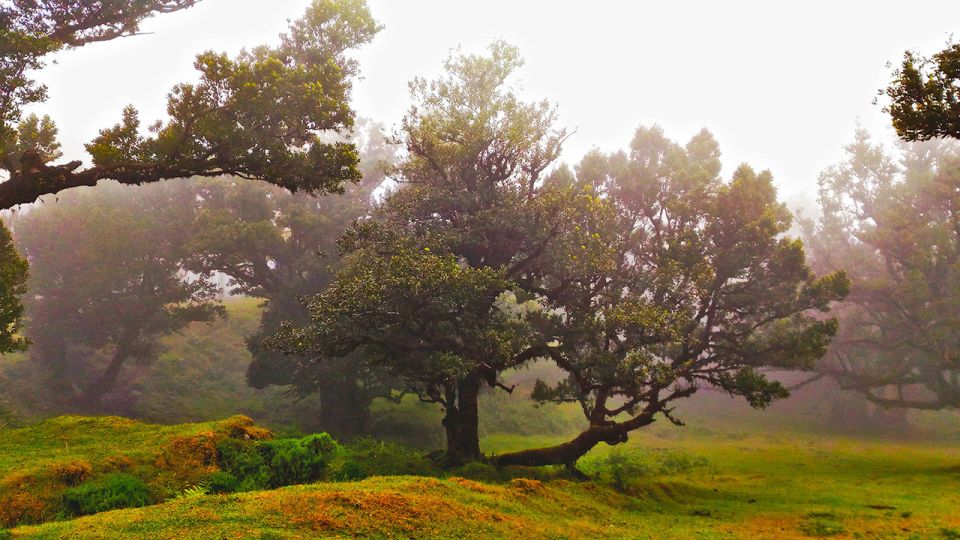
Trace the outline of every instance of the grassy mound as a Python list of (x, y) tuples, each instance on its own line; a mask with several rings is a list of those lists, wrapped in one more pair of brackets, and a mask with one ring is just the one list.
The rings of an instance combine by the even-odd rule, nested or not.
[(564, 481), (544, 483), (532, 480), (517, 480), (505, 485), (487, 485), (456, 477), (444, 480), (418, 477), (378, 477), (359, 482), (318, 484), (223, 496), (202, 496), (178, 500), (151, 507), (110, 512), (69, 522), (50, 523), (39, 527), (25, 527), (15, 530), (15, 537), (24, 537), (145, 538), (268, 538), (348, 536), (404, 538), (516, 538), (606, 537), (619, 538), (634, 536), (643, 524), (623, 512), (631, 504), (631, 498), (591, 484), (574, 484)]
[(250, 439), (269, 438), (271, 433), (255, 426), (248, 417), (235, 417), (222, 421), (168, 426), (148, 424), (117, 417), (86, 417), (69, 416), (50, 419), (21, 428), (3, 430), (0, 434), (0, 528), (23, 523), (36, 523), (99, 510), (128, 506), (141, 506), (166, 499), (195, 484), (216, 470), (216, 444), (225, 438)]

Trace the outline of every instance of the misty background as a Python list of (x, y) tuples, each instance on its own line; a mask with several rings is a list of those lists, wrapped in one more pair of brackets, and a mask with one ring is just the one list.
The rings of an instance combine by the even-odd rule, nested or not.
[[(409, 103), (406, 83), (416, 76), (434, 79), (451, 47), (477, 53), (498, 37), (518, 46), (527, 63), (519, 72), (525, 99), (553, 101), (558, 107), (560, 124), (577, 131), (566, 143), (562, 160), (572, 164), (594, 146), (608, 152), (624, 147), (638, 124), (659, 124), (670, 138), (684, 142), (706, 126), (721, 144), (725, 176), (743, 161), (772, 172), (782, 198), (806, 201), (815, 190), (818, 173), (842, 157), (842, 145), (850, 141), (857, 123), (885, 142), (895, 139), (888, 117), (872, 99), (888, 81), (891, 63), (898, 64), (905, 50), (936, 51), (952, 33), (960, 16), (960, 3), (944, 1), (813, 2), (711, 1), (646, 2), (612, 1), (593, 3), (542, 0), (469, 2), (371, 0), (369, 9), (386, 28), (356, 55), (362, 72), (352, 95), (356, 112), (390, 127), (398, 123)], [(141, 35), (64, 51), (38, 77), (50, 87), (50, 100), (30, 110), (57, 118), (66, 159), (86, 159), (82, 147), (101, 129), (118, 121), (123, 104), (132, 103), (146, 123), (165, 117), (165, 94), (177, 83), (195, 80), (194, 55), (208, 49), (234, 54), (243, 48), (271, 42), (307, 6), (306, 0), (207, 0), (190, 9), (145, 20)]]

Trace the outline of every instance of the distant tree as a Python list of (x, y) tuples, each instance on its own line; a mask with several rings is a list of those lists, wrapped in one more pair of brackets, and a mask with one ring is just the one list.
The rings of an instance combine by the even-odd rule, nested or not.
[(198, 213), (188, 249), (192, 252), (189, 263), (190, 269), (208, 275), (220, 273), (230, 277), (229, 292), (264, 299), (261, 323), (256, 333), (248, 337), (248, 348), (254, 357), (246, 373), (249, 384), (257, 388), (275, 385), (288, 387), (301, 397), (318, 393), (320, 401), (319, 428), (343, 437), (364, 433), (368, 428), (371, 402), (374, 397), (390, 395), (390, 386), (374, 374), (365, 372), (363, 362), (327, 360), (313, 378), (299, 377), (295, 369), (301, 359), (261, 346), (262, 339), (278, 330), (283, 321), (304, 324), (309, 320), (307, 309), (301, 298), (326, 287), (339, 263), (335, 241), (356, 220), (369, 214), (373, 208), (373, 192), (384, 183), (384, 167), (393, 163), (395, 151), (375, 124), (365, 123), (359, 131), (362, 181), (347, 188), (343, 196), (318, 198), (307, 194), (292, 194), (280, 188), (247, 182), (214, 180), (204, 183), (198, 201)]
[(43, 380), (43, 387), (54, 391), (52, 402), (61, 408), (100, 411), (102, 399), (116, 389), (126, 368), (153, 361), (162, 349), (160, 339), (195, 321), (208, 321), (224, 311), (214, 300), (217, 290), (214, 284), (183, 272), (186, 241), (192, 231), (188, 216), (196, 190), (185, 190), (172, 183), (132, 190), (111, 183), (88, 191), (65, 194), (10, 220), (18, 245), (31, 264), (30, 294), (26, 299), (29, 322), (26, 332), (34, 344), (30, 354), (30, 364)]
[(946, 48), (928, 58), (909, 51), (905, 53), (901, 67), (894, 72), (892, 83), (882, 92), (891, 100), (885, 109), (891, 114), (894, 127), (901, 138), (907, 141), (920, 141), (943, 137), (960, 138), (960, 44), (948, 44)]
[(346, 263), (326, 289), (309, 300), (310, 324), (285, 328), (271, 344), (291, 353), (318, 353), (317, 360), (297, 364), (296, 377), (317, 380), (325, 362), (360, 352), (361, 359), (401, 380), (406, 389), (443, 408), (449, 458), (456, 461), (481, 458), (478, 430), (478, 394), (483, 386), (498, 386), (500, 372), (538, 356), (527, 342), (524, 320), (511, 311), (512, 279), (547, 251), (547, 246), (569, 228), (566, 201), (541, 189), (541, 174), (556, 158), (566, 133), (553, 127), (556, 113), (545, 103), (522, 103), (506, 83), (521, 61), (515, 48), (499, 42), (491, 46), (489, 56), (455, 55), (446, 62), (447, 75), (433, 82), (417, 79), (410, 85), (415, 104), (404, 119), (401, 135), (408, 154), (394, 173), (401, 186), (385, 200), (372, 219), (360, 222), (339, 241)]
[(659, 414), (680, 425), (672, 411), (673, 403), (709, 386), (742, 397), (759, 409), (788, 394), (784, 386), (764, 375), (763, 368), (808, 369), (824, 354), (837, 322), (817, 315), (846, 293), (847, 278), (840, 272), (817, 278), (805, 264), (802, 242), (784, 236), (791, 224), (791, 215), (777, 199), (771, 176), (740, 165), (730, 181), (721, 181), (718, 145), (705, 130), (682, 147), (665, 138), (658, 128), (639, 128), (627, 153), (590, 153), (578, 166), (575, 183), (607, 207), (605, 219), (580, 222), (589, 240), (568, 247), (568, 254), (539, 267), (540, 279), (536, 299), (544, 307), (537, 331), (552, 338), (545, 351), (570, 376), (556, 385), (538, 382), (532, 396), (540, 402), (572, 402), (580, 404), (590, 427), (562, 445), (494, 456), (498, 465), (572, 464), (601, 441), (611, 445), (625, 442), (630, 432), (654, 422)]
[(953, 141), (933, 141), (900, 145), (899, 157), (871, 141), (868, 133), (858, 129), (854, 141), (846, 147), (847, 160), (826, 170), (820, 177), (821, 220), (805, 224), (814, 267), (825, 271), (842, 266), (849, 268), (853, 284), (850, 296), (840, 307), (841, 332), (817, 370), (835, 378), (845, 388), (858, 391), (879, 406), (936, 409), (960, 409), (960, 149)]
[[(0, 179), (0, 209), (8, 209), (72, 187), (94, 185), (106, 178), (124, 184), (141, 184), (166, 179), (230, 174), (240, 178), (263, 180), (290, 190), (319, 194), (341, 191), (344, 182), (359, 179), (355, 147), (328, 136), (347, 131), (354, 121), (348, 98), (358, 66), (347, 52), (371, 39), (380, 28), (362, 0), (313, 0), (303, 17), (293, 22), (276, 47), (260, 46), (235, 57), (208, 51), (197, 56), (194, 66), (201, 72), (198, 84), (178, 84), (168, 95), (168, 119), (149, 125), (149, 134), (144, 134), (137, 111), (132, 107), (124, 108), (121, 123), (101, 131), (86, 147), (94, 164), (84, 169), (80, 160), (56, 165), (59, 155), (54, 122), (48, 118), (22, 117), (24, 106), (44, 101), (47, 90), (30, 77), (52, 52), (138, 33), (140, 21), (155, 14), (174, 12), (194, 5), (199, 0), (117, 0), (108, 2), (0, 0)], [(7, 258), (14, 266), (6, 271), (10, 287), (0, 295), (17, 299), (19, 259)], [(16, 331), (18, 309), (14, 306), (0, 315), (14, 318), (0, 320), (0, 327)]]

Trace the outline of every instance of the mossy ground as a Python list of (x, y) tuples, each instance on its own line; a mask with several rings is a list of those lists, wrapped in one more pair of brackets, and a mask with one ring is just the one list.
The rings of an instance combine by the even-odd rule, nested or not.
[[(596, 482), (514, 480), (489, 483), (457, 477), (438, 479), (411, 476), (377, 477), (358, 482), (325, 483), (232, 495), (196, 495), (144, 508), (113, 511), (83, 518), (12, 529), (15, 538), (68, 538), (303, 538), (352, 536), (386, 538), (597, 538), (798, 538), (821, 536), (840, 538), (951, 538), (960, 533), (960, 446), (948, 444), (913, 444), (778, 433), (735, 435), (658, 428), (642, 432), (621, 448), (600, 447), (580, 463), (583, 469), (604, 479)], [(189, 435), (210, 426), (147, 427), (114, 419), (87, 419), (100, 425), (99, 435), (88, 429), (74, 437), (47, 438), (47, 443), (29, 439), (30, 431), (19, 430), (13, 437), (4, 437), (0, 453), (0, 470), (8, 474), (25, 462), (36, 468), (65, 459), (85, 459), (95, 464), (121, 447), (149, 454), (164, 447), (146, 436), (148, 429), (169, 430), (169, 435)], [(503, 436), (486, 438), (485, 447), (498, 451), (549, 441)], [(608, 470), (627, 457), (642, 466), (623, 469), (633, 474), (615, 489)], [(55, 420), (72, 426), (80, 419)]]
[(148, 482), (156, 500), (163, 500), (192, 485), (214, 470), (216, 440), (228, 437), (267, 437), (269, 433), (253, 424), (248, 417), (234, 417), (223, 421), (172, 425), (149, 424), (118, 417), (94, 417), (64, 416), (41, 421), (25, 427), (0, 431), (0, 527), (24, 523), (36, 523), (67, 517), (62, 497), (67, 489), (82, 482), (118, 472), (129, 473)]

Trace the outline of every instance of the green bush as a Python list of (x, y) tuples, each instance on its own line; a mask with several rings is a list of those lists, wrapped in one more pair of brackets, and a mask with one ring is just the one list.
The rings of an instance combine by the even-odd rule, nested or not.
[(357, 439), (340, 450), (330, 467), (330, 478), (343, 481), (357, 480), (371, 476), (404, 475), (437, 476), (440, 472), (436, 465), (416, 452), (396, 443), (382, 441), (370, 437)]
[(227, 439), (217, 444), (218, 463), (222, 471), (218, 477), (216, 473), (207, 479), (210, 489), (215, 492), (244, 491), (273, 488), (316, 481), (325, 477), (330, 462), (340, 449), (340, 445), (325, 432), (296, 439), (281, 439), (265, 441), (246, 441)]
[(219, 471), (212, 474), (207, 478), (206, 483), (209, 492), (215, 494), (222, 494), (240, 491), (240, 482), (236, 476), (228, 472)]
[(270, 474), (269, 468), (257, 441), (226, 439), (217, 444), (217, 460), (220, 468), (234, 478), (236, 482), (230, 491), (249, 491), (266, 488), (269, 482)]
[(637, 479), (658, 475), (672, 475), (686, 473), (709, 466), (709, 462), (705, 458), (680, 451), (650, 450), (634, 448), (626, 449), (615, 447), (606, 454), (581, 460), (578, 465), (584, 472), (610, 484), (619, 489), (624, 489)]
[(64, 507), (71, 513), (75, 515), (86, 515), (120, 508), (141, 507), (151, 503), (153, 499), (152, 495), (146, 483), (139, 478), (125, 473), (112, 473), (66, 490), (63, 495)]
[(329, 434), (321, 433), (307, 436), (301, 439), (282, 439), (270, 441), (263, 441), (258, 443), (269, 470), (268, 487), (273, 488), (289, 485), (306, 483), (322, 479), (334, 454), (339, 448), (338, 444)]
[(0, 529), (0, 540), (8, 540), (13, 538), (13, 537), (12, 533), (8, 530), (4, 529)]

